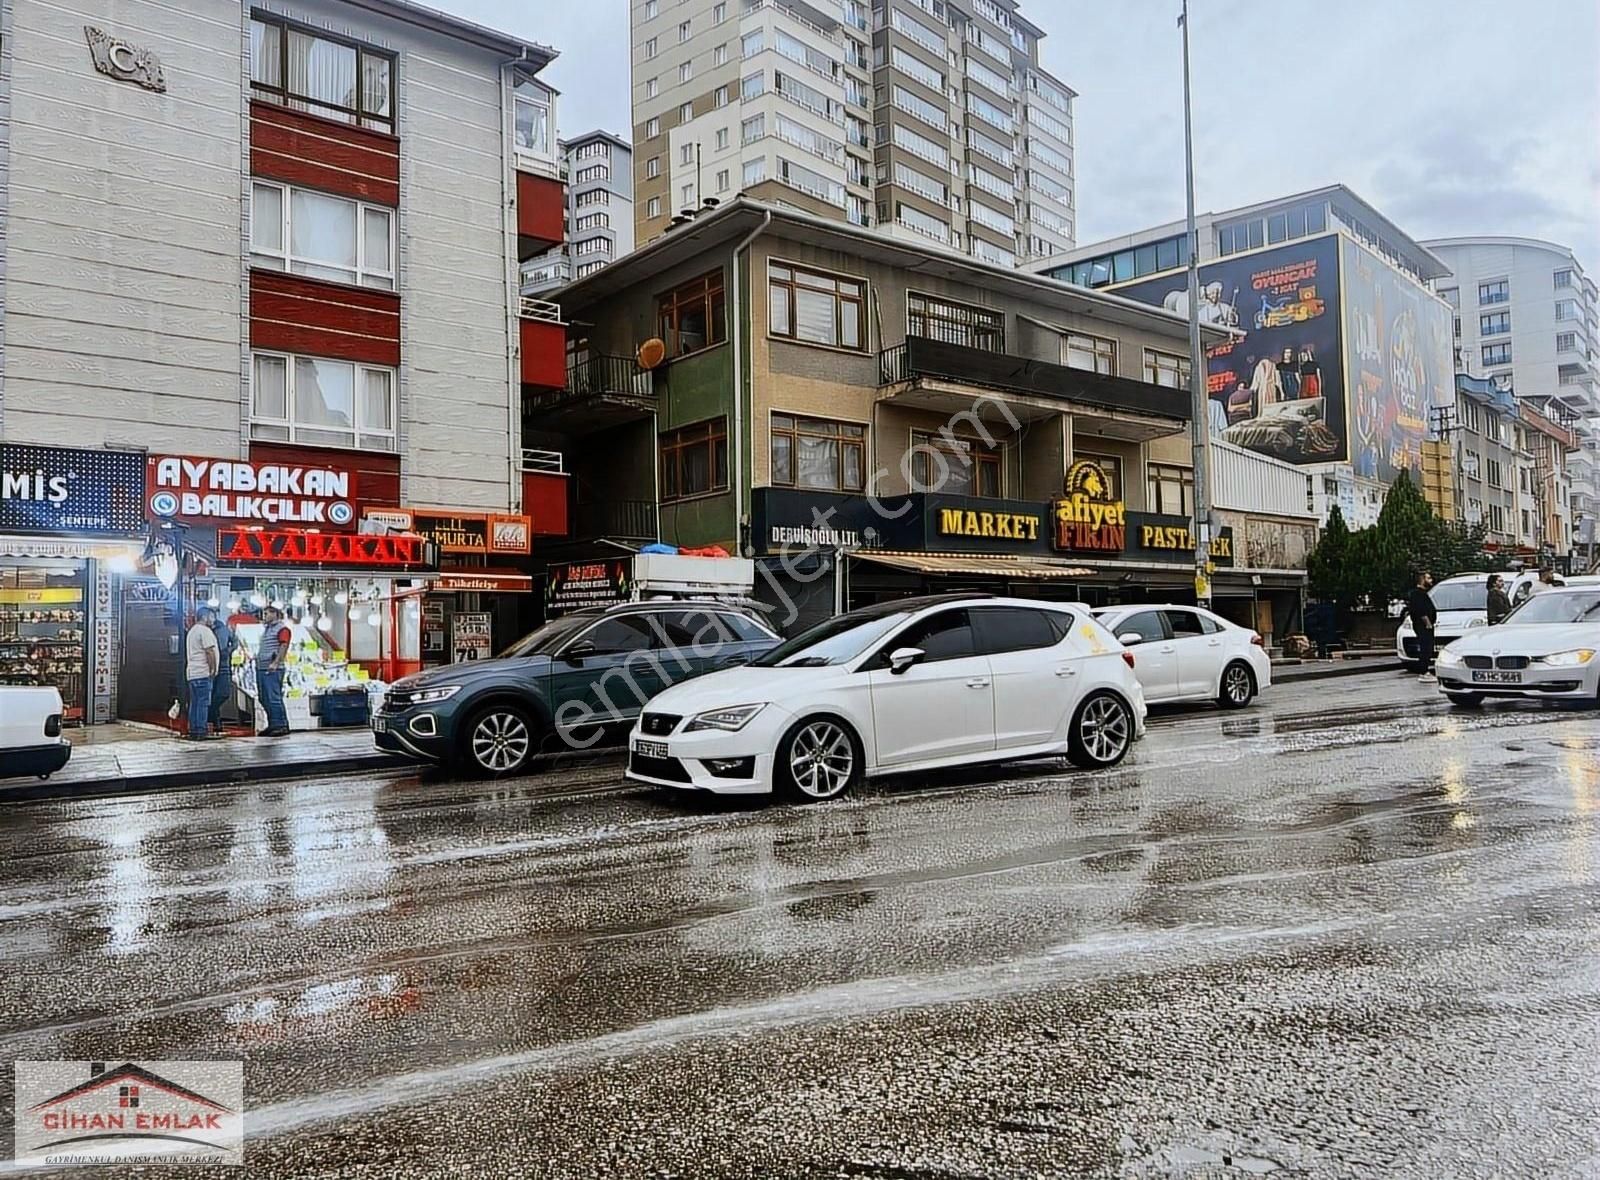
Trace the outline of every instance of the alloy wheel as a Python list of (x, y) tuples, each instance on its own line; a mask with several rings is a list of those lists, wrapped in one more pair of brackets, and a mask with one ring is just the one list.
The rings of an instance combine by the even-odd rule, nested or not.
[(1248, 702), (1251, 692), (1250, 675), (1243, 666), (1235, 664), (1229, 666), (1225, 674), (1225, 691), (1230, 701), (1237, 705), (1242, 705)]
[(1112, 763), (1123, 755), (1131, 739), (1131, 721), (1127, 708), (1112, 696), (1099, 696), (1090, 701), (1084, 708), (1079, 723), (1079, 735), (1084, 747), (1095, 761), (1104, 764)]
[(493, 773), (503, 773), (517, 768), (525, 761), (532, 747), (532, 735), (526, 722), (517, 713), (507, 710), (492, 710), (478, 719), (471, 734), (471, 746), (474, 758), (482, 767)]
[(807, 725), (796, 734), (789, 745), (788, 768), (791, 780), (800, 791), (811, 798), (827, 799), (843, 792), (850, 782), (854, 770), (855, 750), (849, 735), (836, 723), (819, 719)]

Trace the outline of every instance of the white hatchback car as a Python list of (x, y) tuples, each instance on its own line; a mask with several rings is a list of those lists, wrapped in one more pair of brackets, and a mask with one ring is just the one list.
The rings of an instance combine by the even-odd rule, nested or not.
[(933, 769), (980, 762), (1066, 755), (1081, 767), (1094, 768), (1116, 765), (1143, 734), (1146, 708), (1130, 654), (1082, 606), (954, 593), (885, 603), (832, 618), (762, 655), (748, 667), (714, 672), (669, 688), (647, 704), (630, 738), (628, 778), (655, 785), (734, 794), (782, 793), (801, 802), (835, 798), (866, 776)]
[(1100, 608), (1094, 614), (1124, 645), (1136, 649), (1136, 671), (1149, 704), (1214, 700), (1225, 708), (1242, 708), (1271, 684), (1271, 663), (1259, 634), (1235, 624), (1201, 607), (1167, 604), (1143, 604)]
[(1564, 700), (1600, 705), (1600, 587), (1548, 589), (1534, 595), (1513, 610), (1501, 624), (1476, 630), (1440, 651), (1435, 667), (1439, 688), (1455, 706), (1479, 707), (1487, 696)]

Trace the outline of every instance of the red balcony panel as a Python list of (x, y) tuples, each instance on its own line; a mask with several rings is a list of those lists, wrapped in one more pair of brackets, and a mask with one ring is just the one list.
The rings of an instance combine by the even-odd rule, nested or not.
[(559, 180), (523, 171), (517, 171), (517, 202), (519, 258), (524, 261), (564, 241), (566, 198), (564, 186)]
[(565, 536), (569, 534), (568, 501), (570, 476), (561, 473), (523, 472), (523, 512), (532, 518), (532, 534), (542, 536)]
[(400, 360), (400, 298), (394, 293), (339, 284), (271, 270), (253, 269), (250, 276), (250, 341), (252, 347), (330, 357), (396, 367)]
[(251, 101), (251, 171), (254, 176), (303, 186), (396, 207), (399, 199), (399, 141), (393, 136), (262, 101)]
[(335, 469), (349, 469), (354, 475), (355, 504), (358, 518), (364, 508), (397, 507), (400, 503), (401, 457), (396, 454), (335, 448), (322, 448), (284, 443), (266, 443), (257, 441), (249, 444), (249, 459), (255, 462), (279, 463), (292, 466), (323, 462)]
[(521, 380), (523, 384), (552, 389), (564, 388), (566, 382), (566, 341), (565, 326), (559, 323), (527, 319), (521, 319), (520, 324), (521, 366)]

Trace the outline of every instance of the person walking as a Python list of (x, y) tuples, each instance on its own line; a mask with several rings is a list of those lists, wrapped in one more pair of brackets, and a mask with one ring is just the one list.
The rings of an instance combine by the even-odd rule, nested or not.
[(191, 740), (205, 740), (209, 735), (208, 729), (213, 684), (217, 673), (219, 658), (218, 642), (212, 628), (214, 613), (208, 606), (201, 606), (196, 611), (194, 620), (186, 635), (185, 646), (186, 677), (188, 684), (188, 708), (187, 737)]
[(1436, 679), (1432, 670), (1435, 653), (1435, 631), (1437, 619), (1437, 611), (1429, 591), (1432, 584), (1432, 577), (1426, 570), (1418, 573), (1415, 584), (1407, 599), (1407, 609), (1416, 636), (1421, 670), (1418, 680), (1422, 682), (1432, 682)]
[(1509, 597), (1504, 588), (1503, 580), (1499, 574), (1490, 574), (1487, 584), (1487, 623), (1494, 626), (1504, 619), (1511, 609)]
[(262, 609), (263, 632), (257, 652), (255, 669), (259, 700), (266, 715), (267, 725), (260, 735), (269, 737), (286, 736), (290, 732), (283, 700), (283, 666), (292, 634), (279, 609), (269, 606)]
[(219, 614), (213, 617), (212, 628), (218, 647), (218, 667), (213, 683), (209, 715), (209, 728), (215, 736), (222, 736), (221, 712), (233, 692), (232, 668), (232, 659), (238, 642), (230, 626)]

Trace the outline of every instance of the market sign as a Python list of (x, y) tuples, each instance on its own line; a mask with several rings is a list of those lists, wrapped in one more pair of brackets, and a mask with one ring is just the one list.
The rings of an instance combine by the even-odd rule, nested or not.
[(531, 551), (531, 519), (524, 515), (464, 512), (440, 512), (425, 510), (410, 510), (411, 530), (433, 541), (442, 552), (486, 555), (527, 554)]
[(325, 464), (296, 465), (183, 456), (150, 456), (146, 477), (151, 518), (294, 525), (347, 529), (355, 523), (355, 471)]
[(616, 558), (598, 561), (561, 563), (550, 566), (546, 594), (547, 614), (552, 617), (587, 607), (611, 605), (626, 600), (630, 579), (630, 559)]
[(1102, 466), (1091, 460), (1078, 460), (1069, 468), (1065, 482), (1065, 495), (1053, 503), (1054, 531), (1053, 543), (1056, 550), (1119, 553), (1126, 547), (1126, 511), (1124, 502), (1116, 498), (1110, 481)]
[(940, 536), (1031, 542), (1038, 540), (1041, 518), (1037, 513), (1007, 512), (942, 507), (937, 510), (936, 531)]
[(137, 453), (0, 443), (0, 533), (85, 534), (138, 535), (144, 533), (145, 456)]
[(217, 556), (220, 563), (236, 563), (242, 567), (255, 565), (296, 566), (356, 566), (406, 570), (432, 565), (431, 547), (423, 538), (413, 535), (379, 535), (224, 528), (217, 531)]

